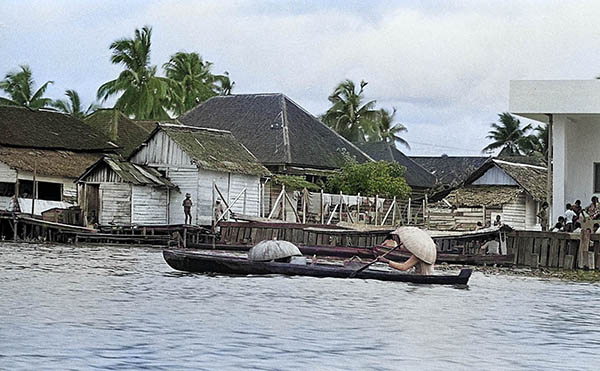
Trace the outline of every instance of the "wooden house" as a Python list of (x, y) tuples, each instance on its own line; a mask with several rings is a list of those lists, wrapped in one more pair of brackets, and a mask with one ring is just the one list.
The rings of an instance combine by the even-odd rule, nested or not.
[(464, 182), (466, 178), (483, 165), (483, 164), (491, 158), (488, 156), (453, 156), (444, 155), (440, 156), (412, 156), (411, 159), (436, 177), (436, 187), (438, 190), (455, 188)]
[(116, 147), (107, 137), (92, 130), (81, 121), (70, 116), (57, 112), (41, 110), (36, 111), (22, 107), (0, 106), (0, 209), (7, 209), (12, 197), (17, 193), (21, 211), (40, 215), (43, 211), (58, 207), (63, 208), (73, 206), (77, 199), (77, 188), (74, 182), (83, 171), (106, 153), (115, 151)]
[(128, 225), (132, 224), (147, 225), (157, 225), (168, 224), (169, 219), (168, 215), (170, 192), (177, 187), (154, 168), (147, 166), (135, 164), (123, 160), (118, 156), (104, 156), (92, 165), (81, 175), (77, 181), (81, 188), (79, 203), (83, 212), (83, 217), (86, 224), (111, 224)]
[(429, 193), (436, 185), (437, 181), (436, 177), (427, 170), (407, 156), (398, 149), (392, 144), (381, 141), (382, 142), (369, 142), (356, 145), (376, 161), (385, 161), (398, 163), (405, 168), (405, 178), (407, 183), (411, 188), (411, 198), (422, 198), (424, 194)]
[[(160, 124), (149, 137), (130, 157), (129, 161), (133, 164), (142, 165), (156, 170), (172, 183), (175, 188), (170, 188), (168, 195), (166, 217), (169, 224), (181, 224), (185, 220), (182, 204), (187, 192), (191, 194), (193, 205), (193, 223), (203, 225), (211, 225), (215, 201), (222, 197), (226, 203), (230, 205), (233, 212), (254, 216), (259, 216), (261, 192), (261, 177), (269, 175), (269, 171), (259, 163), (252, 153), (245, 147), (228, 131), (186, 126), (175, 124)], [(213, 184), (217, 187), (218, 191), (214, 189)]]
[(441, 201), (429, 208), (431, 227), (437, 229), (474, 229), (479, 221), (483, 224), (492, 223), (496, 216), (500, 214), (502, 222), (515, 229), (522, 230), (540, 230), (540, 226), (536, 216), (542, 204), (546, 199), (546, 192), (547, 172), (546, 167), (528, 163), (512, 162), (505, 159), (490, 159), (466, 178), (462, 185), (452, 191)]
[[(284, 94), (275, 93), (271, 94), (245, 94), (213, 97), (187, 113), (178, 119), (185, 125), (203, 127), (229, 131), (256, 156), (259, 161), (273, 174), (299, 176), (309, 182), (318, 183), (346, 164), (348, 160), (352, 159), (360, 163), (372, 160), (366, 153), (328, 127)], [(264, 189), (264, 210), (270, 210), (275, 204), (283, 185), (288, 186), (288, 190), (297, 185), (297, 179), (288, 183), (289, 177), (274, 177), (272, 181), (266, 183)], [(295, 195), (290, 193), (289, 197), (295, 201)], [(290, 217), (294, 218), (294, 213), (290, 213)]]

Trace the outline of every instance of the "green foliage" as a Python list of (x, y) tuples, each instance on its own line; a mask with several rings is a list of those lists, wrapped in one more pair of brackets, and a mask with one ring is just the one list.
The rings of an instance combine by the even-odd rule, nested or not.
[(78, 93), (74, 90), (66, 90), (65, 94), (68, 98), (68, 100), (55, 100), (51, 105), (59, 111), (67, 114), (79, 119), (83, 119), (83, 118), (97, 110), (100, 106), (92, 102), (84, 111), (82, 106), (80, 97)]
[(320, 191), (321, 188), (317, 185), (313, 183), (306, 181), (302, 176), (284, 175), (274, 175), (272, 179), (274, 183), (284, 185), (291, 190), (301, 190), (305, 188), (311, 191)]
[(408, 197), (411, 190), (404, 177), (405, 168), (399, 164), (382, 161), (357, 164), (349, 164), (342, 168), (340, 172), (329, 179), (326, 188), (328, 192), (335, 193), (342, 192), (345, 194), (360, 194), (366, 196), (373, 196), (378, 195), (384, 197), (391, 197), (395, 196), (402, 199)]
[(482, 152), (489, 152), (498, 149), (502, 149), (503, 153), (509, 155), (521, 155), (526, 153), (531, 143), (531, 138), (526, 134), (532, 127), (531, 125), (521, 126), (521, 121), (507, 112), (499, 114), (499, 123), (491, 123), (492, 128), (486, 137), (494, 141), (484, 148)]
[(38, 109), (50, 106), (52, 100), (43, 96), (48, 87), (54, 81), (47, 81), (38, 89), (34, 92), (34, 82), (31, 69), (26, 65), (20, 65), (20, 72), (10, 72), (5, 75), (5, 79), (0, 82), (0, 89), (7, 93), (9, 98), (0, 97), (0, 105), (11, 105), (28, 107), (32, 109)]

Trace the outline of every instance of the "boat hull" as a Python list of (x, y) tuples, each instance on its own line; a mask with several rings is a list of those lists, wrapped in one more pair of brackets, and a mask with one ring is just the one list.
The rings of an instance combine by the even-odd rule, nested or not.
[[(277, 274), (291, 276), (331, 277), (336, 278), (349, 278), (356, 268), (352, 268), (326, 264), (305, 265), (288, 263), (272, 262), (255, 262), (242, 258), (220, 256), (177, 250), (163, 250), (163, 256), (168, 265), (177, 270), (189, 272), (204, 273), (212, 273), (230, 275), (262, 275)], [(424, 284), (467, 284), (472, 273), (472, 269), (462, 269), (458, 275), (424, 275), (408, 274), (391, 271), (385, 271), (373, 269), (368, 269), (361, 272), (353, 278), (364, 279), (372, 279), (386, 281), (408, 282)]]

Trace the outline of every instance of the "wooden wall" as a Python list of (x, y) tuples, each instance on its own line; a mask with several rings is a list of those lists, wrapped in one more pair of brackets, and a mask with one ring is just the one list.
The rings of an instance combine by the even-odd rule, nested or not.
[(526, 205), (525, 194), (521, 193), (510, 201), (502, 206), (502, 219), (504, 223), (510, 225), (512, 228), (520, 230), (526, 230)]
[(131, 224), (131, 185), (127, 183), (100, 183), (100, 203), (99, 224), (108, 224), (112, 223), (117, 224)]
[(167, 188), (160, 188), (148, 186), (137, 186), (135, 184), (132, 188), (132, 194), (131, 198), (132, 206), (132, 218), (131, 222), (135, 224), (150, 225), (159, 225), (168, 223), (167, 214), (168, 192)]

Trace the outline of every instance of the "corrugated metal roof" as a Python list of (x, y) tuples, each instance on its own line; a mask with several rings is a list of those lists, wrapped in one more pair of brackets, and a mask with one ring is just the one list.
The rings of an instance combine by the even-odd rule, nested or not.
[(157, 170), (148, 166), (141, 165), (121, 160), (115, 157), (109, 156), (105, 156), (90, 167), (86, 171), (77, 181), (85, 181), (85, 178), (97, 168), (103, 164), (105, 164), (121, 178), (123, 182), (130, 183), (136, 185), (149, 185), (159, 187), (177, 188), (178, 187), (166, 178)]

